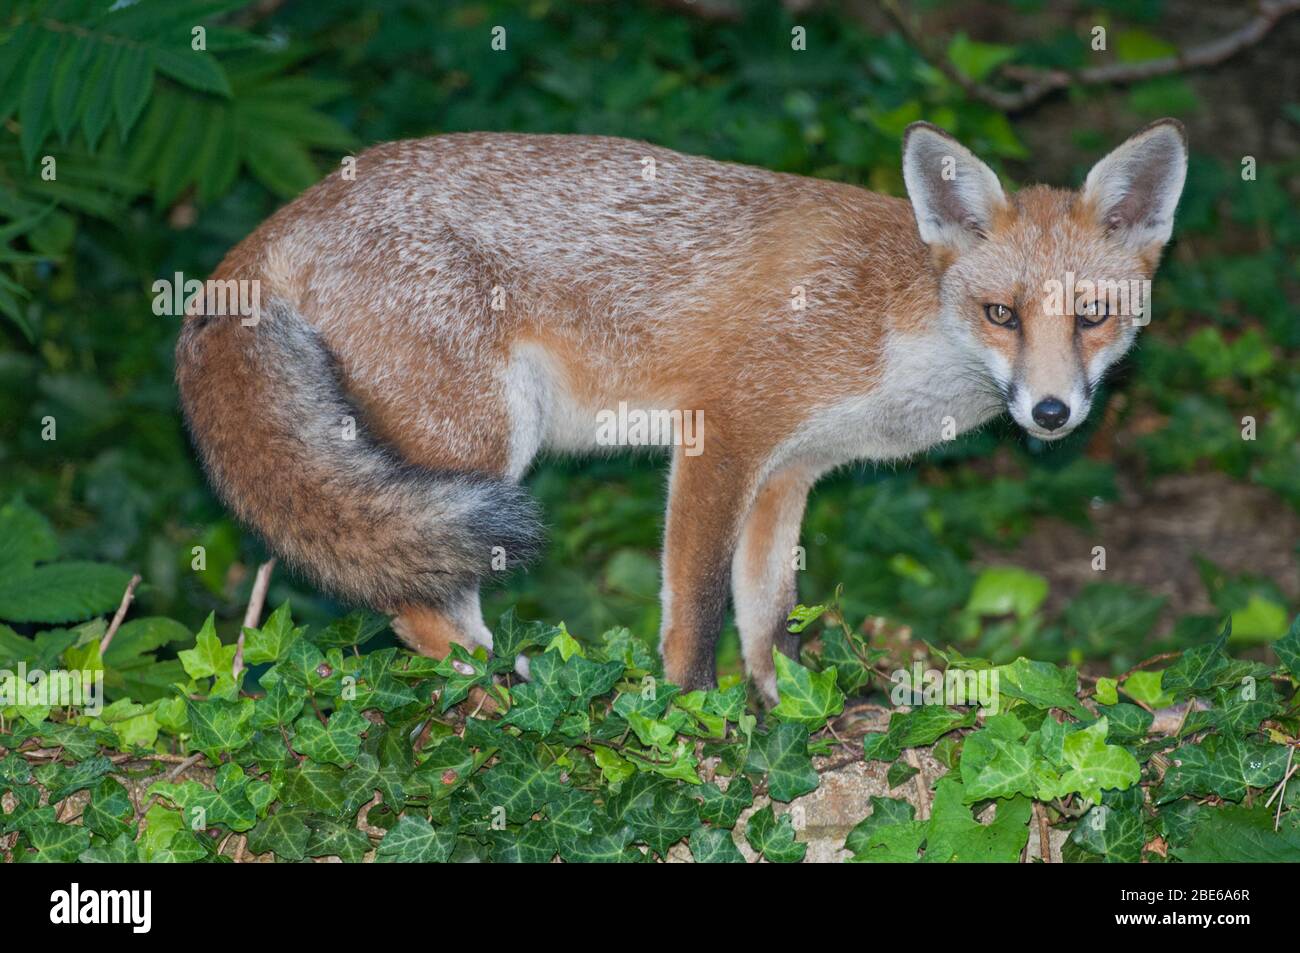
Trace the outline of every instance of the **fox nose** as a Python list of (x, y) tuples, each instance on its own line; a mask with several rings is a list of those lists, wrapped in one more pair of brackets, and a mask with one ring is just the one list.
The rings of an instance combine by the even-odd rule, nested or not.
[(1051, 432), (1058, 429), (1068, 421), (1070, 414), (1070, 408), (1060, 400), (1054, 397), (1048, 397), (1037, 403), (1032, 410), (1033, 421)]

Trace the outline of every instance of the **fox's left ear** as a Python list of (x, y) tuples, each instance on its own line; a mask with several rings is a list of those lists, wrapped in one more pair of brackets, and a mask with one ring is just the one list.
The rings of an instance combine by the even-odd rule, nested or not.
[(1173, 119), (1161, 119), (1135, 134), (1097, 163), (1089, 173), (1082, 190), (1082, 197), (1106, 228), (1135, 250), (1165, 245), (1171, 235), (1175, 210), (1184, 185), (1187, 163), (1187, 140), (1183, 123)]

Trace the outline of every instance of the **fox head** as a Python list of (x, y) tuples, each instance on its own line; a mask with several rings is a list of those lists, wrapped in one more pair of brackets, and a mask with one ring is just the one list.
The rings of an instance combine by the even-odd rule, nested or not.
[(944, 319), (960, 328), (973, 347), (979, 367), (1001, 393), (1013, 418), (1031, 435), (1048, 441), (1068, 434), (1087, 417), (1098, 382), (1131, 345), (1139, 327), (1149, 321), (1149, 282), (1171, 231), (1186, 172), (1187, 148), (1183, 124), (1166, 118), (1143, 129), (1095, 164), (1078, 192), (1036, 185), (1008, 195), (991, 169), (949, 135), (927, 122), (910, 125), (903, 141), (903, 174), (922, 240), (932, 249)]

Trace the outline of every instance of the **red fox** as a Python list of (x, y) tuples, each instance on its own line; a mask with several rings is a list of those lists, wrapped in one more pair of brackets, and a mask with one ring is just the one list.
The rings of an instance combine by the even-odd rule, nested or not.
[(1169, 237), (1187, 166), (1182, 124), (1161, 119), (1097, 162), (1079, 192), (1036, 186), (1006, 193), (992, 170), (945, 132), (924, 122), (907, 129), (901, 162), (910, 203), (851, 186), (688, 156), (639, 142), (590, 136), (459, 134), (375, 146), (280, 210), (225, 257), (212, 280), (258, 282), (260, 303), (255, 316), (188, 315), (177, 345), (177, 381), (189, 428), (215, 489), (231, 510), (323, 589), (392, 614), (397, 633), (418, 652), (442, 656), (452, 643), (492, 645), (479, 608), (479, 582), (536, 554), (541, 536), (539, 514), (520, 482), (540, 452), (599, 452), (609, 419), (669, 413), (675, 436), (699, 420), (695, 440), (673, 440), (663, 556), (661, 647), (667, 679), (690, 690), (715, 684), (715, 644), (731, 594), (748, 674), (769, 699), (776, 697), (773, 648), (793, 656), (798, 646), (785, 621), (796, 600), (796, 554), (807, 493), (820, 476), (845, 462), (905, 459), (1007, 411), (1028, 433), (1047, 441), (1067, 434), (1087, 416), (1097, 383), (1130, 345), (1146, 312), (1105, 289), (1145, 286)]

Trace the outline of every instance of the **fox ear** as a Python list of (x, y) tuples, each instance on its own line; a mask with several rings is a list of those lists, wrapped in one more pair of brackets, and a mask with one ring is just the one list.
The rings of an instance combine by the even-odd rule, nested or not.
[(917, 122), (908, 126), (903, 139), (903, 174), (908, 194), (912, 202), (921, 238), (927, 244), (960, 248), (968, 246), (988, 234), (997, 211), (1006, 206), (1007, 200), (996, 174), (972, 153), (944, 131), (929, 123)]
[(1082, 190), (1082, 197), (1109, 231), (1135, 250), (1164, 245), (1171, 235), (1175, 210), (1184, 185), (1187, 163), (1187, 142), (1183, 124), (1173, 119), (1162, 119), (1141, 130), (1099, 161), (1090, 171)]

